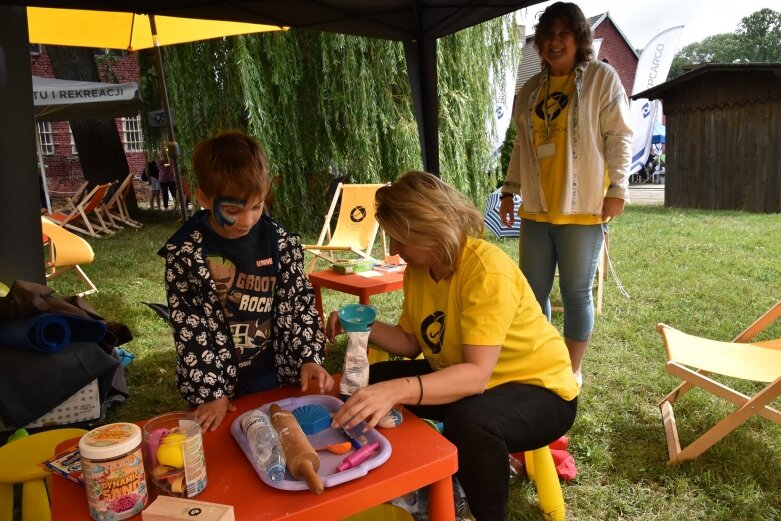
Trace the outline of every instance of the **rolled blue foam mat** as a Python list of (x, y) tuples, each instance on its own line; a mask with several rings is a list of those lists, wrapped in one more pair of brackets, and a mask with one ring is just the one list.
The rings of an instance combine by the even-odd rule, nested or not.
[(103, 339), (106, 333), (106, 325), (99, 321), (61, 314), (43, 313), (34, 316), (0, 321), (0, 347), (4, 347), (48, 353), (58, 352), (72, 342), (94, 342)]

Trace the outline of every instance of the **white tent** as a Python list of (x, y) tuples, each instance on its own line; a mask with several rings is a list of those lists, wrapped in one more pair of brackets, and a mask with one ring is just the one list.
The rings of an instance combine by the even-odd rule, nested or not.
[[(91, 119), (110, 119), (123, 116), (137, 116), (142, 106), (137, 83), (116, 84), (82, 81), (77, 81), (33, 76), (33, 96), (36, 121), (55, 121)], [(48, 209), (51, 210), (42, 151), (36, 128), (36, 139), (40, 173), (42, 180)]]
[(90, 119), (111, 119), (122, 116), (136, 116), (141, 108), (138, 85), (134, 83), (116, 84), (66, 80), (33, 76), (33, 95), (35, 115), (38, 121), (56, 121)]

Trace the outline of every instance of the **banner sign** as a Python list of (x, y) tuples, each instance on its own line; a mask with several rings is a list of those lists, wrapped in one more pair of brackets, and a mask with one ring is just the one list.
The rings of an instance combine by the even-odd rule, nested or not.
[[(163, 127), (167, 126), (166, 115), (164, 110), (148, 111), (147, 114), (147, 121), (150, 127)], [(176, 119), (173, 107), (171, 109), (171, 116), (174, 127), (176, 124)]]
[(32, 96), (37, 121), (59, 121), (89, 119), (102, 119), (138, 115), (142, 105), (139, 96), (139, 89), (136, 83), (115, 84), (98, 82), (78, 81), (32, 76)]
[[(632, 91), (632, 95), (649, 89), (666, 81), (684, 26), (675, 26), (660, 33), (649, 42), (640, 55), (638, 63)], [(645, 98), (630, 101), (630, 111), (633, 131), (632, 158), (630, 172), (635, 173), (641, 169), (648, 157), (650, 150), (654, 123), (661, 118), (661, 105), (658, 100), (652, 101)]]

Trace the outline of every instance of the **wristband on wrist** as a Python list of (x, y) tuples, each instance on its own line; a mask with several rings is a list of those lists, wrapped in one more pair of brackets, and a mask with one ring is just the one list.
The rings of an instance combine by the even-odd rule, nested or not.
[(512, 198), (515, 194), (507, 192), (502, 192), (500, 196), (500, 200), (503, 200), (507, 198)]

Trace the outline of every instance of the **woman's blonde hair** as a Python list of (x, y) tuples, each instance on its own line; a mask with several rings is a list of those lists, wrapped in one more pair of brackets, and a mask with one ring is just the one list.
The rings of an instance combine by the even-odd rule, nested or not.
[(411, 171), (404, 174), (388, 186), (382, 187), (376, 192), (376, 217), (385, 232), (394, 239), (406, 244), (412, 245), (430, 253), (447, 268), (453, 271), (457, 268), (460, 254), (468, 236), (481, 236), (483, 231), (483, 215), (469, 200), (435, 176), (421, 171)]

